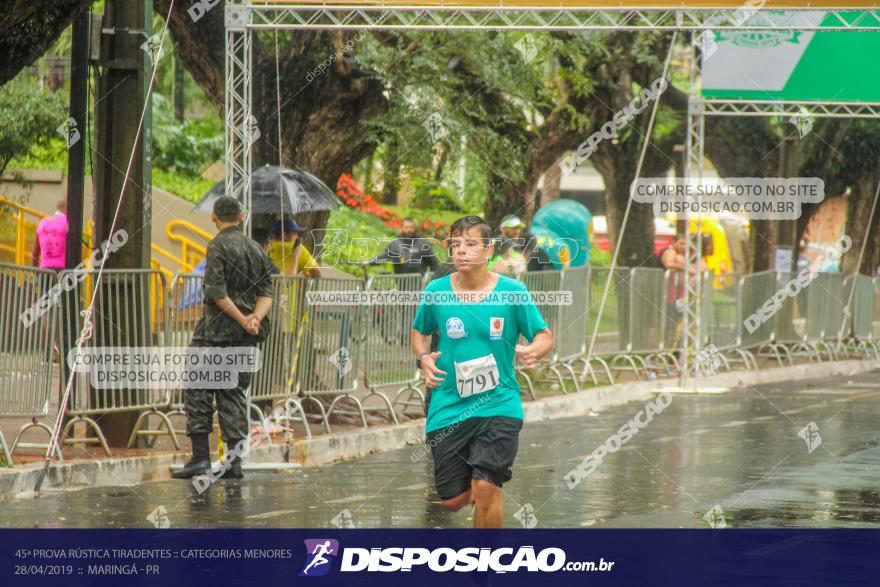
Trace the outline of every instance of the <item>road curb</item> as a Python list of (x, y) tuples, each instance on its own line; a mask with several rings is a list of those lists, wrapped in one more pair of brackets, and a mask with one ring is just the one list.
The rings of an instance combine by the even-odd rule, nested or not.
[[(288, 444), (255, 447), (251, 453), (251, 461), (261, 463), (299, 463), (304, 469), (363, 457), (374, 453), (400, 449), (409, 446), (424, 446), (424, 418), (394, 426), (376, 427), (313, 437), (311, 441), (297, 438)], [(46, 491), (91, 487), (127, 485), (170, 479), (170, 465), (186, 462), (188, 455), (182, 453), (156, 453), (142, 456), (71, 461), (52, 465), (43, 486)], [(530, 421), (574, 417), (635, 401), (646, 401), (666, 387), (673, 386), (678, 382), (669, 380), (631, 382), (599, 387), (524, 403), (524, 419)], [(775, 383), (853, 375), (880, 368), (879, 360), (852, 360), (828, 363), (800, 365), (724, 373), (699, 380), (703, 386), (737, 388)], [(30, 496), (42, 465), (35, 463), (0, 470), (0, 499)]]

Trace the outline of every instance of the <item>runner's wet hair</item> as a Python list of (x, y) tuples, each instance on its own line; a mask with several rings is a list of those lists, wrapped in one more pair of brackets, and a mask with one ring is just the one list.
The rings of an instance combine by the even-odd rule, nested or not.
[(484, 244), (490, 244), (492, 237), (492, 230), (485, 220), (478, 216), (474, 215), (470, 215), (458, 219), (451, 225), (450, 232), (451, 237), (466, 235), (471, 228), (477, 227)]

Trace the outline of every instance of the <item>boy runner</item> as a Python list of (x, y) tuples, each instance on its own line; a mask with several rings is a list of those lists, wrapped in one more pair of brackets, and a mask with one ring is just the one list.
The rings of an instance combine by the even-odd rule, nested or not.
[[(514, 359), (518, 357), (527, 369), (554, 347), (552, 335), (525, 287), (519, 281), (488, 271), (487, 266), (493, 252), (491, 229), (481, 217), (467, 215), (453, 223), (450, 233), (450, 253), (456, 272), (428, 284), (413, 323), (412, 348), (419, 358), (426, 386), (433, 390), (426, 425), (426, 438), (433, 450), (436, 489), (446, 508), (456, 512), (469, 503), (475, 503), (474, 526), (484, 528), (501, 527), (503, 522), (502, 484), (511, 479), (523, 417), (519, 386), (514, 369)], [(440, 331), (438, 352), (430, 352), (430, 335), (435, 330)], [(522, 334), (530, 344), (517, 344)]]

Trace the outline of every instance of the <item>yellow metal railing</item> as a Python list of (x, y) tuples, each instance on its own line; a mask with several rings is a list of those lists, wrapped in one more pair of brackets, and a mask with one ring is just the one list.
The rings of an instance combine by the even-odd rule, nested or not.
[[(15, 237), (13, 246), (0, 241), (0, 251), (11, 254), (13, 263), (17, 265), (31, 265), (30, 255), (31, 251), (27, 246), (28, 238), (35, 238), (35, 232), (38, 222), (47, 216), (44, 213), (0, 196), (0, 217), (12, 218), (15, 229)], [(190, 241), (183, 248), (184, 255), (177, 257), (168, 251), (155, 244), (151, 244), (152, 253), (151, 268), (161, 270), (170, 280), (176, 272), (185, 270), (188, 250), (200, 251), (204, 257), (204, 248)], [(88, 259), (91, 251), (92, 231), (90, 220), (83, 233), (83, 259)], [(165, 268), (157, 257), (166, 259), (172, 263), (172, 269)], [(208, 235), (196, 227), (184, 222), (192, 231)], [(8, 212), (11, 207), (12, 213)]]
[[(198, 263), (206, 257), (206, 244), (213, 239), (213, 235), (185, 220), (176, 219), (170, 221), (166, 228), (166, 235), (172, 242), (179, 243), (181, 248), (180, 261), (181, 271), (185, 273), (190, 273)], [(178, 231), (185, 231), (189, 231), (201, 239), (204, 244), (197, 242), (185, 234), (179, 234)]]
[[(175, 261), (175, 259), (173, 255), (155, 244), (151, 244), (152, 254), (150, 264), (151, 269), (161, 272), (165, 277), (168, 284), (173, 278), (175, 274), (161, 265), (159, 261), (154, 257), (158, 254)], [(163, 288), (158, 288), (156, 279), (151, 279), (151, 318), (154, 329), (158, 319), (157, 313), (164, 300)], [(84, 242), (86, 250), (83, 255), (83, 259), (88, 259), (89, 251), (91, 251), (92, 237), (91, 220), (84, 231)], [(91, 296), (91, 279), (86, 285), (86, 293), (87, 299)]]
[[(13, 246), (0, 241), (0, 250), (11, 254), (14, 265), (31, 265), (30, 252), (27, 247), (27, 235), (35, 231), (37, 223), (46, 216), (40, 212), (6, 198), (0, 197), (0, 216), (13, 219), (16, 234)], [(8, 208), (12, 208), (13, 212), (9, 212)]]
[[(15, 232), (14, 245), (0, 241), (0, 253), (9, 253), (14, 264), (25, 266), (32, 264), (31, 251), (27, 245), (28, 240), (35, 238), (36, 227), (40, 220), (46, 217), (44, 213), (0, 196), (0, 218), (11, 218)], [(156, 244), (151, 244), (152, 253), (150, 263), (150, 267), (161, 272), (170, 284), (176, 272), (188, 272), (199, 262), (192, 259), (198, 254), (205, 257), (205, 248), (187, 238), (175, 235), (172, 241), (181, 241), (182, 255), (178, 257)], [(92, 248), (92, 224), (90, 220), (83, 232), (83, 249), (82, 258), (88, 261)], [(167, 229), (171, 238), (171, 225), (177, 223), (200, 236), (205, 235), (208, 241), (212, 237), (197, 227), (183, 221), (172, 221)], [(162, 294), (155, 286), (155, 279), (151, 285), (154, 315)], [(163, 265), (160, 259), (169, 260), (172, 270)], [(90, 287), (86, 285), (87, 293)]]

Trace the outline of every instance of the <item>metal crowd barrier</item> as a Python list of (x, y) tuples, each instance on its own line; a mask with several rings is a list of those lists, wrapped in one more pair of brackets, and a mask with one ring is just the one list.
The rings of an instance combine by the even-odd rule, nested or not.
[[(797, 272), (777, 272), (775, 276), (773, 291), (764, 299), (769, 299), (780, 292), (784, 293), (782, 307), (775, 313), (773, 321), (774, 329), (772, 333), (774, 345), (767, 345), (768, 351), (761, 356), (773, 356), (781, 365), (783, 354), (792, 365), (794, 358), (805, 358), (812, 362), (820, 362), (825, 357), (833, 359), (832, 349), (825, 343), (826, 329), (830, 323), (824, 312), (834, 304), (828, 287), (835, 289), (837, 284), (828, 278), (828, 274), (818, 274), (808, 280)], [(837, 291), (837, 295), (842, 295), (842, 291)]]
[[(270, 333), (266, 340), (259, 345), (262, 355), (261, 369), (254, 374), (248, 391), (251, 423), (268, 426), (267, 418), (261, 409), (261, 404), (283, 398), (285, 409), (279, 420), (283, 424), (291, 412), (298, 414), (298, 419), (305, 421), (305, 414), (295, 392), (296, 364), (299, 323), (302, 317), (305, 282), (303, 277), (273, 276), (273, 305), (270, 314)], [(203, 315), (203, 274), (176, 274), (173, 279), (167, 296), (167, 327), (164, 334), (164, 346), (185, 347), (190, 345), (196, 326)], [(173, 416), (184, 416), (184, 389), (177, 388), (171, 391), (171, 399), (166, 413), (157, 408), (143, 414), (145, 424), (147, 415), (157, 414), (169, 421)], [(140, 420), (131, 439), (136, 436), (152, 436), (171, 433), (173, 442), (177, 435), (186, 435), (184, 430), (170, 429), (162, 430), (162, 421), (159, 429), (142, 429)], [(306, 425), (306, 433), (310, 438), (310, 430)]]
[[(572, 378), (576, 380), (576, 375), (570, 366), (563, 366), (559, 360), (558, 348), (554, 347), (549, 356), (541, 360), (533, 373), (529, 373), (520, 368), (516, 369), (517, 374), (521, 376), (526, 383), (526, 389), (531, 399), (535, 399), (534, 386), (536, 382), (545, 380), (547, 372), (552, 373), (552, 382), (564, 392), (566, 392), (564, 379), (559, 367), (565, 368), (570, 374)], [(540, 292), (556, 292), (561, 290), (561, 273), (556, 271), (541, 271), (522, 274), (518, 278), (531, 293)], [(538, 300), (537, 307), (548, 327), (554, 333), (559, 332), (561, 306)]]
[[(595, 345), (588, 359), (611, 359), (609, 366), (616, 376), (617, 372), (627, 367), (634, 371), (638, 369), (635, 360), (626, 352), (626, 334), (628, 326), (628, 312), (630, 273), (630, 268), (616, 268), (612, 274), (610, 268), (592, 267), (590, 271), (588, 328), (586, 344), (589, 352), (590, 342), (598, 322), (598, 328)], [(601, 319), (599, 319), (599, 311), (606, 283), (611, 280)]]
[[(561, 271), (560, 282), (560, 291), (571, 293), (572, 304), (558, 308), (559, 318), (559, 329), (554, 333), (556, 353), (559, 367), (566, 370), (573, 381), (576, 391), (580, 391), (580, 384), (589, 375), (595, 386), (599, 384), (592, 362), (598, 362), (609, 382), (614, 380), (607, 365), (603, 360), (590, 359), (586, 354), (589, 335), (590, 281), (590, 269), (587, 265)], [(579, 362), (582, 366), (578, 372), (575, 367)], [(567, 391), (563, 385), (562, 391)]]
[(708, 321), (706, 325), (708, 329), (706, 342), (707, 346), (714, 349), (723, 367), (729, 371), (732, 364), (741, 364), (746, 368), (757, 368), (757, 363), (753, 354), (746, 349), (740, 348), (744, 329), (743, 318), (744, 305), (743, 298), (744, 294), (757, 298), (761, 293), (755, 290), (759, 285), (758, 281), (746, 280), (746, 274), (730, 273), (710, 278), (713, 283), (706, 294), (708, 309), (704, 319)]
[(677, 367), (677, 361), (666, 345), (666, 326), (680, 314), (673, 304), (669, 304), (668, 300), (670, 284), (674, 279), (674, 272), (668, 270), (649, 268), (632, 268), (628, 279), (629, 299), (627, 318), (626, 350), (632, 364), (636, 365), (635, 374), (639, 376), (639, 369), (646, 372), (650, 370), (669, 370)]
[(781, 366), (785, 360), (792, 361), (784, 342), (795, 342), (799, 340), (795, 323), (783, 323), (784, 329), (780, 328), (779, 314), (784, 313), (789, 316), (797, 315), (798, 304), (796, 299), (787, 299), (778, 313), (768, 316), (761, 309), (778, 291), (780, 278), (776, 272), (770, 271), (742, 275), (738, 292), (738, 325), (739, 331), (738, 348), (751, 352), (753, 357), (773, 357)]
[(44, 431), (52, 438), (52, 429), (38, 419), (48, 415), (52, 388), (52, 360), (61, 360), (55, 353), (54, 342), (58, 325), (59, 306), (63, 298), (49, 298), (50, 288), (57, 284), (56, 272), (0, 263), (0, 417), (28, 417), (32, 420), (18, 430), (10, 450), (0, 430), (0, 449), (8, 464), (12, 465), (12, 455), (17, 448), (45, 448), (49, 445), (21, 442), (22, 434), (32, 428)]
[(807, 342), (815, 349), (820, 357), (823, 351), (831, 361), (835, 359), (834, 342), (841, 331), (846, 329), (848, 318), (843, 314), (847, 304), (847, 296), (844, 290), (844, 282), (842, 274), (819, 273), (806, 289), (807, 301)]
[(667, 271), (664, 276), (664, 316), (665, 320), (663, 348), (672, 351), (678, 364), (677, 350), (681, 344), (681, 340), (684, 334), (683, 311), (682, 303), (685, 291), (685, 284), (682, 271)]
[(738, 290), (741, 286), (740, 281), (743, 275), (736, 273), (730, 273), (716, 278), (716, 283), (710, 292), (710, 299), (706, 301), (710, 306), (708, 332), (708, 343), (720, 351), (724, 349), (734, 348), (738, 345), (739, 329), (742, 320), (739, 310)]
[[(684, 331), (680, 303), (684, 293), (684, 283), (680, 272), (653, 268), (621, 268), (615, 269), (600, 323), (595, 347), (589, 361), (610, 358), (610, 364), (604, 366), (616, 375), (623, 370), (631, 371), (639, 380), (650, 372), (664, 371), (669, 372), (679, 367), (675, 352)], [(604, 288), (610, 275), (610, 268), (591, 268), (589, 289), (590, 317), (587, 346), (595, 328)]]
[[(167, 287), (165, 276), (159, 270), (145, 269), (105, 269), (95, 298), (91, 337), (84, 340), (83, 347), (146, 347), (159, 345), (165, 340)], [(156, 414), (162, 419), (175, 444), (179, 448), (171, 423), (161, 409), (169, 407), (171, 400), (171, 389), (129, 389), (112, 387), (105, 389), (91, 388), (88, 372), (74, 373), (72, 392), (69, 404), (70, 416), (61, 433), (62, 442), (66, 444), (100, 444), (108, 455), (112, 454), (103, 433), (92, 416), (100, 414), (131, 412), (140, 412), (138, 421), (129, 441), (131, 445), (146, 414)], [(77, 326), (76, 332), (64, 332), (61, 349), (73, 350), (85, 326), (85, 315), (94, 291), (97, 270), (90, 269), (85, 271), (79, 284), (78, 304), (62, 308), (61, 321), (76, 320)], [(69, 436), (76, 424), (81, 422), (94, 432), (95, 438)], [(79, 279), (74, 271), (59, 272), (59, 282), (69, 279)]]
[[(419, 369), (415, 365), (411, 346), (410, 333), (417, 306), (401, 298), (400, 302), (367, 307), (361, 315), (364, 338), (363, 346), (364, 352), (362, 365), (365, 384), (372, 394), (380, 397), (387, 403), (387, 396), (377, 390), (381, 387), (397, 387), (392, 406), (419, 407), (425, 415), (425, 395), (417, 386), (421, 378)], [(372, 277), (367, 281), (366, 290), (390, 293), (399, 292), (410, 296), (424, 290), (425, 278), (420, 274), (403, 274), (399, 275), (380, 275)], [(391, 418), (397, 423), (397, 417), (392, 409)]]
[[(364, 339), (363, 314), (368, 309), (361, 304), (311, 302), (308, 298), (309, 293), (334, 292), (358, 292), (363, 290), (364, 283), (358, 279), (322, 278), (309, 280), (307, 288), (301, 335), (298, 392), (304, 405), (308, 402), (316, 407), (324, 430), (330, 432), (329, 419), (334, 412), (359, 418), (363, 426), (367, 426), (366, 413), (370, 411), (387, 411), (391, 419), (396, 422), (396, 415), (389, 399), (382, 394), (369, 393), (368, 397), (375, 395), (381, 399), (384, 405), (367, 407), (353, 394), (358, 386), (358, 377)], [(320, 401), (322, 397), (332, 399), (327, 409)], [(342, 400), (351, 403), (354, 407), (348, 408), (341, 405)]]
[[(253, 379), (250, 398), (256, 403), (284, 400), (286, 420), (302, 422), (311, 437), (309, 420), (319, 420), (328, 433), (331, 414), (350, 415), (366, 426), (368, 411), (382, 411), (396, 424), (395, 406), (425, 406), (410, 348), (409, 331), (417, 307), (409, 304), (374, 305), (336, 300), (309, 303), (308, 295), (324, 292), (393, 291), (412, 293), (424, 289), (422, 275), (376, 276), (365, 283), (356, 279), (275, 277), (271, 335), (262, 344), (263, 366)], [(798, 274), (769, 272), (709, 276), (702, 281), (700, 344), (719, 350), (726, 368), (735, 362), (756, 369), (756, 357), (767, 357), (781, 364), (800, 358), (814, 362), (844, 356), (880, 357), (880, 280), (861, 275), (820, 274), (799, 289), (790, 284)], [(588, 376), (595, 385), (602, 370), (609, 381), (621, 370), (631, 370), (639, 379), (647, 370), (676, 368), (682, 318), (678, 302), (682, 295), (682, 273), (662, 269), (582, 267), (525, 274), (521, 279), (531, 292), (571, 291), (572, 305), (539, 304), (539, 309), (556, 337), (555, 351), (533, 371), (523, 374), (527, 394), (534, 398), (534, 385), (542, 375), (567, 393), (569, 380), (577, 391)], [(95, 271), (58, 273), (0, 263), (0, 417), (29, 417), (9, 449), (0, 434), (0, 447), (8, 462), (17, 448), (48, 447), (20, 442), (22, 432), (35, 427), (51, 435), (51, 428), (37, 420), (49, 414), (54, 378), (53, 359), (65, 361), (84, 325), (82, 313), (91, 301)], [(163, 274), (154, 270), (106, 270), (96, 300), (93, 333), (84, 346), (187, 346), (202, 312), (201, 275), (176, 275), (168, 288)], [(106, 440), (93, 417), (97, 414), (139, 412), (130, 444), (138, 437), (168, 434), (179, 447), (170, 417), (183, 412), (182, 390), (92, 389), (85, 373), (76, 373), (68, 420), (61, 435), (65, 440), (76, 423), (86, 423), (94, 438), (73, 438), (65, 442), (99, 443), (109, 455)], [(72, 293), (47, 307), (29, 328), (18, 318), (59, 282), (72, 284)], [(594, 350), (588, 354), (603, 289), (612, 279)], [(783, 287), (789, 290), (772, 313), (761, 310)], [(365, 397), (354, 396), (362, 374), (368, 391)], [(150, 415), (160, 418), (158, 430), (144, 429)], [(393, 400), (381, 390), (397, 387)], [(78, 329), (67, 332), (71, 319)], [(55, 340), (59, 357), (52, 357)]]
[[(194, 330), (203, 313), (202, 284), (203, 274), (186, 274), (178, 273), (172, 278), (165, 303), (166, 313), (166, 327), (162, 336), (162, 346), (175, 347), (185, 347), (190, 344)], [(168, 433), (176, 446), (178, 442), (178, 436), (186, 436), (185, 429), (175, 429), (171, 424), (171, 417), (184, 417), (184, 390), (179, 388), (171, 390), (169, 403), (161, 409), (157, 406), (141, 415), (129, 443), (129, 448), (133, 445), (135, 438), (144, 436), (148, 438), (148, 446), (152, 446), (157, 436)], [(148, 419), (151, 414), (160, 417), (159, 426), (154, 429), (148, 427)]]
[(845, 315), (848, 320), (851, 336), (847, 338), (847, 332), (843, 331), (843, 337), (838, 346), (850, 356), (880, 358), (880, 352), (872, 339), (872, 324), (875, 304), (874, 291), (874, 279), (868, 276), (860, 274), (848, 275), (844, 280), (844, 290), (845, 300), (849, 307)]
[(871, 316), (870, 339), (874, 346), (880, 348), (880, 277), (876, 277), (872, 280), (873, 292), (873, 298), (874, 302), (873, 307), (873, 312)]
[(297, 395), (296, 384), (302, 336), (307, 278), (300, 276), (273, 276), (273, 304), (269, 315), (270, 325), (270, 335), (259, 345), (262, 355), (262, 367), (253, 376), (250, 389), (251, 409), (265, 430), (269, 423), (260, 405), (271, 404), (276, 400), (283, 400), (284, 410), (280, 420), (282, 424), (294, 419), (305, 423), (306, 436), (311, 439), (311, 431), (307, 424), (307, 416)]

